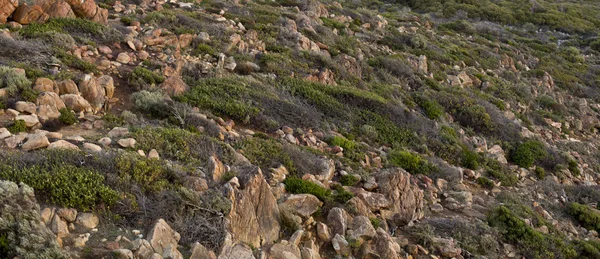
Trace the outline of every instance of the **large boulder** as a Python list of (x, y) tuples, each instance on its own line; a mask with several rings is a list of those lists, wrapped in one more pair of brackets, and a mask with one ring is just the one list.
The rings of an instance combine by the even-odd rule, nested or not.
[(153, 248), (155, 252), (162, 255), (170, 248), (177, 248), (178, 243), (181, 237), (179, 233), (172, 229), (163, 219), (159, 219), (154, 225), (147, 235), (147, 239)]
[(108, 14), (108, 10), (101, 8), (92, 0), (80, 1), (82, 0), (67, 0), (67, 2), (71, 7), (77, 17), (89, 19), (96, 22), (103, 24), (107, 24)]
[(405, 225), (411, 222), (422, 218), (424, 215), (423, 209), (424, 205), (424, 195), (417, 185), (411, 182), (411, 174), (400, 168), (389, 169), (383, 170), (375, 175), (379, 186), (379, 192), (385, 195), (390, 202), (389, 211), (383, 210), (381, 211), (381, 215), (386, 219), (392, 222), (396, 225)]
[(57, 1), (47, 1), (43, 4), (40, 3), (44, 11), (48, 14), (50, 18), (74, 18), (76, 17), (70, 5), (64, 1), (59, 0)]
[(59, 96), (63, 102), (64, 102), (65, 106), (71, 109), (76, 112), (87, 111), (91, 111), (91, 106), (89, 102), (81, 96), (74, 94), (67, 94)]
[(13, 19), (17, 22), (21, 24), (26, 25), (32, 23), (43, 23), (48, 20), (49, 16), (43, 10), (39, 5), (27, 5), (26, 3), (22, 3), (16, 10), (13, 15)]
[(15, 121), (20, 120), (24, 121), (27, 127), (31, 128), (32, 127), (36, 126), (39, 122), (37, 115), (33, 114), (29, 115), (17, 115), (19, 116), (15, 117)]
[(66, 107), (64, 103), (60, 97), (56, 93), (52, 92), (43, 92), (39, 94), (36, 100), (37, 110), (37, 114), (40, 120), (44, 122), (51, 119), (57, 119), (60, 115), (60, 110)]
[(37, 78), (35, 82), (33, 88), (35, 90), (39, 92), (54, 92), (58, 94), (59, 90), (57, 84), (53, 80), (46, 78)]
[(92, 108), (95, 112), (99, 111), (103, 106), (105, 102), (106, 98), (106, 93), (105, 89), (102, 85), (98, 83), (97, 79), (93, 76), (88, 74), (84, 76), (79, 84), (79, 90), (83, 98), (89, 102)]
[(23, 144), (21, 148), (25, 151), (29, 151), (47, 147), (51, 144), (50, 143), (48, 139), (45, 135), (46, 134), (39, 133), (35, 134), (29, 135), (27, 141)]
[(298, 194), (296, 195), (292, 195), (287, 198), (286, 201), (279, 205), (279, 210), (286, 211), (295, 215), (301, 216), (302, 218), (307, 219), (320, 208), (323, 203), (316, 197), (310, 194)]
[(114, 81), (112, 77), (108, 75), (104, 75), (102, 76), (97, 78), (97, 82), (99, 86), (105, 90), (105, 94), (107, 98), (111, 99), (114, 95), (115, 88)]
[(0, 0), (0, 24), (2, 24), (6, 23), (8, 17), (10, 17), (17, 8), (19, 4), (18, 0)]
[(70, 80), (67, 80), (61, 81), (57, 83), (59, 89), (60, 95), (68, 94), (72, 94), (79, 95), (79, 91), (77, 86), (75, 82), (74, 81), (69, 79)]
[(189, 90), (189, 86), (182, 80), (180, 76), (176, 75), (175, 75), (166, 79), (160, 86), (161, 89), (166, 93), (171, 96), (178, 96), (188, 91)]
[(240, 189), (233, 185), (228, 185), (228, 197), (232, 203), (232, 207), (228, 216), (230, 223), (228, 227), (233, 237), (234, 242), (242, 242), (257, 247), (267, 244), (271, 244), (279, 239), (280, 227), (279, 221), (280, 215), (276, 200), (260, 169), (255, 166), (238, 167)]
[(7, 181), (0, 181), (0, 216), (0, 233), (6, 234), (6, 238), (7, 258), (55, 258), (59, 259), (68, 258), (59, 248), (56, 236), (47, 228), (41, 217), (39, 204), (36, 201), (33, 188), (21, 183), (20, 186), (15, 183)]

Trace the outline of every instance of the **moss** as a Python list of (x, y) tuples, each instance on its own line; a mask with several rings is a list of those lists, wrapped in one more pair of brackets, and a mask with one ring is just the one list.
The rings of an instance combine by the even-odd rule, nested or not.
[(59, 110), (60, 113), (59, 120), (63, 123), (68, 125), (72, 125), (78, 122), (78, 119), (71, 109), (67, 108), (63, 108)]
[(392, 150), (388, 155), (388, 159), (390, 164), (400, 167), (412, 174), (422, 174), (426, 175), (430, 174), (439, 170), (436, 166), (432, 164), (417, 154), (414, 154), (408, 151)]
[(312, 182), (300, 179), (300, 178), (292, 176), (285, 179), (284, 183), (286, 191), (296, 194), (311, 194), (315, 196), (324, 202), (328, 202), (332, 200), (332, 195), (330, 190)]

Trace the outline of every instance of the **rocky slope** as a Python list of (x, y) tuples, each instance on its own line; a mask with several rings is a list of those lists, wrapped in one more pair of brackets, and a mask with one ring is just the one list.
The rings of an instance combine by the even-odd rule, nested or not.
[(598, 137), (599, 120), (600, 42), (598, 35), (600, 8), (592, 1), (336, 1), (298, 0), (252, 1), (109, 0), (85, 1), (44, 0), (34, 1), (0, 0), (0, 258), (549, 258), (600, 258), (599, 164)]

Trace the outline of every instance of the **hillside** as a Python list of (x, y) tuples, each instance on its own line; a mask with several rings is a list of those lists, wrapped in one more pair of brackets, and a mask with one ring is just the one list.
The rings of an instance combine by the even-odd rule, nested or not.
[(0, 0), (0, 258), (304, 258), (600, 258), (600, 149), (600, 5), (591, 0), (370, 0), (366, 1), (292, 0), (247, 1), (233, 0)]

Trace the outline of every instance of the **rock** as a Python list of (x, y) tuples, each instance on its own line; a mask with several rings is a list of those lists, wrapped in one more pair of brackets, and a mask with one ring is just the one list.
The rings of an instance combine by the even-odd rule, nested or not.
[(301, 257), (301, 252), (297, 245), (297, 244), (284, 240), (283, 240), (279, 243), (277, 243), (272, 246), (269, 250), (269, 258), (278, 259), (300, 259)]
[(255, 63), (248, 61), (244, 61), (239, 63), (238, 63), (235, 69), (235, 71), (241, 74), (245, 74), (245, 75), (260, 71), (260, 66)]
[(190, 34), (182, 34), (180, 35), (179, 36), (179, 44), (180, 48), (185, 48), (189, 46), (192, 43), (194, 36)]
[(65, 106), (71, 109), (76, 112), (87, 112), (92, 110), (90, 103), (85, 99), (81, 96), (74, 94), (65, 94), (60, 96), (61, 100), (64, 102)]
[(184, 187), (185, 186), (190, 189), (198, 192), (202, 192), (207, 190), (209, 189), (208, 184), (208, 182), (204, 179), (200, 177), (189, 176), (184, 183)]
[(42, 9), (39, 5), (27, 5), (26, 3), (22, 3), (16, 10), (13, 15), (13, 19), (20, 24), (25, 25), (32, 23), (44, 23), (49, 17)]
[(111, 76), (107, 75), (100, 76), (102, 77), (97, 78), (97, 82), (99, 86), (99, 87), (104, 89), (106, 98), (111, 99), (109, 98), (113, 98), (115, 89), (114, 82), (113, 78)]
[(0, 140), (2, 140), (11, 136), (12, 135), (8, 130), (7, 128), (0, 128)]
[(102, 150), (103, 149), (99, 146), (95, 144), (91, 143), (84, 143), (83, 146), (83, 150), (89, 152), (101, 152)]
[(10, 255), (19, 258), (69, 258), (66, 254), (60, 250), (58, 244), (56, 236), (46, 226), (42, 220), (39, 205), (36, 201), (34, 190), (30, 187), (24, 184), (17, 185), (16, 183), (5, 181), (0, 181), (0, 215), (1, 222), (2, 226), (7, 226), (2, 230), (6, 237), (5, 241), (10, 244), (12, 249), (15, 253)]
[(226, 168), (216, 155), (212, 155), (209, 159), (209, 172), (212, 177), (213, 181), (217, 182), (221, 182), (225, 173), (228, 172)]
[(338, 234), (342, 236), (346, 236), (346, 229), (351, 220), (351, 218), (349, 214), (343, 209), (338, 207), (335, 207), (330, 210), (327, 216), (327, 219), (328, 225), (331, 230), (331, 234), (334, 235)]
[(84, 247), (89, 239), (90, 235), (90, 233), (84, 233), (86, 234), (81, 234), (73, 240), (73, 246), (76, 247)]
[(160, 158), (160, 157), (157, 150), (155, 149), (151, 149), (153, 150), (150, 150), (148, 154), (148, 158), (152, 159), (156, 159)]
[(349, 244), (344, 237), (338, 234), (336, 234), (332, 240), (332, 245), (337, 254), (343, 256), (349, 256), (351, 253), (351, 248)]
[(319, 162), (318, 161), (321, 171), (317, 173), (317, 179), (318, 179), (323, 182), (329, 182), (333, 177), (335, 173), (335, 164), (333, 160), (329, 159), (320, 159)]
[(433, 242), (437, 248), (436, 248), (440, 253), (440, 254), (446, 258), (453, 258), (459, 256), (462, 252), (463, 251), (459, 248), (455, 248), (455, 243), (453, 239), (437, 238), (433, 237)]
[(216, 254), (215, 256), (214, 252), (210, 251), (205, 247), (199, 243), (197, 242), (193, 244), (192, 245), (192, 251), (191, 255), (189, 259), (216, 259)]
[(52, 143), (51, 142), (47, 149), (64, 149), (79, 150), (78, 146), (75, 145), (67, 141), (63, 140), (59, 140)]
[(22, 142), (26, 139), (27, 135), (28, 134), (22, 133), (21, 133), (19, 134), (13, 135), (9, 137), (4, 140), (8, 148), (15, 148)]
[(18, 0), (0, 0), (0, 24), (2, 24), (6, 23), (8, 17), (10, 17), (17, 8), (19, 4)]
[(357, 240), (359, 239), (368, 240), (372, 238), (376, 235), (376, 231), (374, 227), (373, 227), (369, 218), (364, 216), (358, 216), (354, 217), (351, 225), (350, 226), (352, 233), (350, 236)]
[(183, 259), (183, 255), (176, 249), (176, 245), (168, 245), (168, 246), (164, 248), (164, 250), (162, 254), (162, 258), (167, 259)]
[(112, 250), (113, 258), (118, 259), (133, 259), (133, 253), (131, 250), (125, 249)]
[(391, 203), (390, 208), (391, 209), (390, 213), (382, 213), (382, 215), (385, 219), (390, 220), (396, 224), (401, 225), (405, 225), (424, 216), (423, 207), (424, 207), (423, 192), (416, 184), (411, 183), (410, 174), (400, 168), (383, 170), (375, 175), (376, 179), (379, 184), (379, 192), (385, 195)]
[(79, 90), (82, 97), (89, 102), (91, 106), (95, 112), (99, 111), (103, 106), (106, 100), (106, 92), (103, 86), (99, 84), (97, 80), (92, 75), (88, 74), (83, 77), (83, 78), (79, 84)]
[(151, 245), (154, 249), (154, 251), (162, 255), (168, 247), (172, 247), (176, 248), (178, 243), (180, 239), (180, 234), (173, 230), (163, 219), (159, 219), (154, 225), (151, 229), (147, 235), (147, 239)]
[(307, 219), (320, 208), (323, 203), (316, 197), (310, 194), (298, 194), (296, 195), (292, 195), (287, 198), (285, 202), (279, 205), (280, 210), (289, 212), (295, 215), (301, 216), (303, 219)]
[(15, 103), (15, 110), (16, 110), (22, 113), (33, 114), (35, 114), (37, 106), (34, 103), (22, 101), (19, 101)]
[(106, 137), (105, 137), (98, 140), (98, 144), (102, 144), (101, 145), (106, 147), (111, 145), (112, 141), (110, 138)]
[(328, 226), (326, 224), (319, 222), (317, 224), (317, 234), (319, 238), (323, 241), (328, 242), (331, 238), (331, 237)]
[(280, 183), (284, 181), (289, 173), (286, 167), (282, 165), (280, 167), (276, 168), (272, 168), (270, 169), (271, 175), (269, 183), (272, 186), (276, 186)]
[(443, 211), (444, 209), (442, 205), (438, 203), (437, 203), (430, 205), (430, 210), (435, 213), (439, 213)]
[(205, 32), (199, 32), (197, 38), (201, 43), (207, 43), (211, 41), (210, 38), (209, 34)]
[[(389, 234), (381, 228), (377, 228), (376, 235), (373, 240), (373, 245), (377, 254), (381, 258), (397, 259), (401, 249), (399, 245), (395, 242)], [(408, 253), (414, 256), (418, 255), (415, 249), (411, 249), (413, 253)]]
[(173, 75), (165, 80), (160, 86), (161, 89), (170, 96), (178, 96), (188, 91), (189, 90), (189, 86), (183, 81), (179, 75)]
[(53, 218), (51, 224), (51, 230), (58, 236), (56, 237), (63, 238), (69, 236), (69, 231), (67, 222), (59, 217), (57, 213)]
[(15, 122), (17, 120), (22, 120), (25, 122), (26, 126), (30, 128), (38, 124), (39, 122), (37, 115), (33, 114), (31, 115), (19, 115), (15, 118)]
[(471, 78), (469, 76), (465, 71), (461, 71), (463, 72), (459, 73), (458, 77), (460, 81), (462, 86), (465, 87), (469, 87), (473, 86), (473, 82)]
[(99, 223), (99, 218), (95, 215), (91, 213), (79, 213), (76, 219), (75, 223), (87, 229), (93, 229), (97, 227)]
[(495, 145), (488, 149), (488, 156), (496, 160), (502, 164), (507, 164), (508, 162), (505, 156), (505, 153), (503, 149), (499, 145)]
[(41, 92), (36, 99), (37, 111), (38, 116), (41, 121), (45, 121), (58, 118), (60, 115), (60, 110), (66, 107), (59, 95), (54, 92)]
[(111, 138), (117, 138), (126, 136), (130, 133), (129, 132), (128, 128), (122, 127), (116, 127), (114, 128), (108, 132), (108, 136)]
[(71, 223), (75, 222), (77, 215), (77, 210), (72, 208), (61, 208), (56, 211), (56, 214), (65, 220), (69, 223)]
[(71, 7), (68, 3), (58, 0), (60, 1), (53, 1), (50, 5), (46, 6), (42, 6), (44, 10), (49, 16), (49, 18), (76, 18), (76, 17)]
[(50, 145), (48, 138), (45, 135), (41, 134), (33, 134), (29, 136), (28, 135), (28, 140), (20, 147), (25, 151), (29, 151), (47, 147)]
[(229, 230), (231, 232), (235, 242), (242, 242), (257, 247), (267, 244), (271, 244), (279, 239), (280, 229), (279, 221), (280, 215), (276, 200), (260, 169), (255, 166), (245, 166), (237, 169), (241, 189), (227, 185), (227, 195), (232, 203), (232, 208), (228, 216), (230, 221)]
[(68, 94), (72, 94), (79, 95), (79, 91), (77, 86), (75, 82), (74, 81), (69, 79), (70, 80), (67, 80), (61, 81), (57, 83), (59, 90), (59, 94), (61, 95)]
[(37, 78), (35, 82), (33, 88), (35, 90), (39, 92), (53, 92), (58, 94), (59, 90), (57, 85), (53, 80), (46, 78)]
[(224, 246), (221, 253), (218, 258), (219, 259), (255, 259), (252, 249), (247, 245), (240, 243), (237, 244)]
[(98, 7), (93, 0), (82, 1), (76, 0), (65, 0), (70, 5), (74, 12), (77, 17), (84, 18), (103, 24), (107, 24), (108, 10)]
[(132, 138), (124, 138), (126, 139), (121, 139), (116, 142), (122, 147), (125, 148), (134, 148), (136, 143), (136, 140)]
[(385, 195), (379, 193), (375, 193), (371, 192), (361, 191), (355, 196), (363, 200), (365, 204), (369, 206), (370, 210), (374, 212), (384, 208), (388, 208), (391, 204), (391, 202), (387, 199)]
[(131, 62), (131, 57), (126, 52), (123, 52), (119, 53), (116, 59), (117, 62), (124, 64), (129, 64), (127, 63)]

